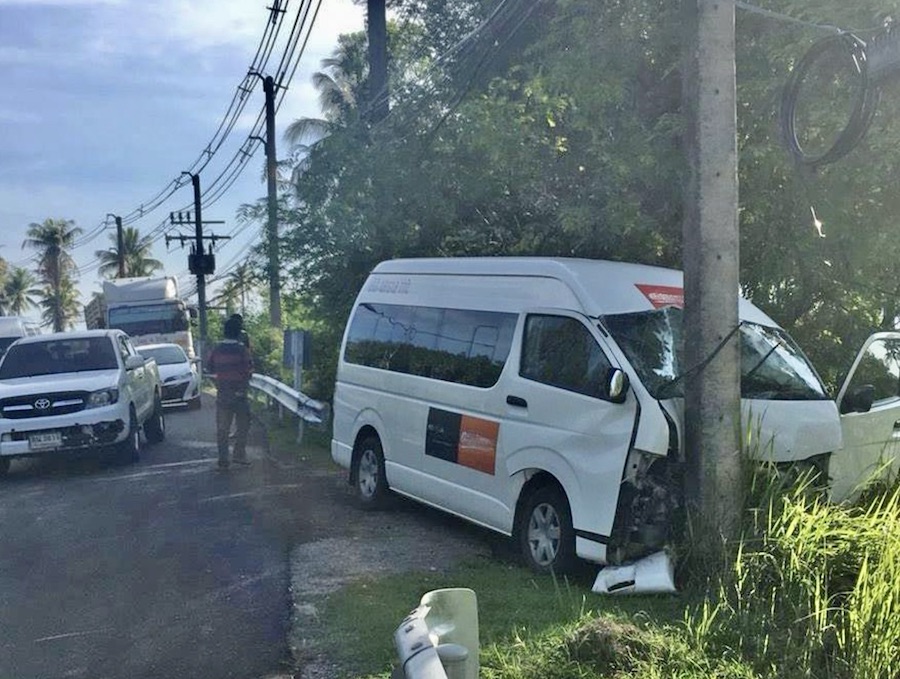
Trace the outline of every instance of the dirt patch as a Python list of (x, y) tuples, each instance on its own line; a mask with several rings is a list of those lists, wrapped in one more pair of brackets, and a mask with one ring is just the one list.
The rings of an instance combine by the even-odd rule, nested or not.
[(328, 595), (359, 578), (408, 572), (443, 572), (472, 557), (489, 555), (499, 539), (492, 534), (436, 511), (397, 497), (386, 510), (366, 511), (357, 508), (344, 472), (317, 473), (325, 490), (313, 521), (326, 521), (318, 527), (327, 535), (293, 548), (291, 557), (292, 620), (289, 644), (299, 668), (297, 676), (302, 679), (321, 679), (338, 676), (340, 668), (322, 651), (319, 634), (319, 612)]

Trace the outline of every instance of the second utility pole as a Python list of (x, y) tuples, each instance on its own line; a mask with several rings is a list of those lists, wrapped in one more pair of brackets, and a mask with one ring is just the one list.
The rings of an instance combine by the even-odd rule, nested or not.
[[(200, 338), (200, 345), (197, 352), (201, 359), (204, 357), (203, 351), (207, 341), (207, 317), (206, 290), (204, 270), (202, 264), (198, 268), (196, 273), (198, 298), (198, 307)], [(201, 194), (199, 174), (190, 173), (193, 189), (195, 209), (195, 236), (196, 242), (195, 247), (198, 264), (202, 262), (205, 251), (203, 241), (203, 231), (201, 209)]]
[(280, 291), (280, 271), (276, 174), (277, 170), (275, 140), (275, 120), (274, 81), (271, 76), (266, 76), (263, 82), (265, 96), (266, 114), (266, 141), (265, 145), (267, 162), (268, 227), (267, 231), (268, 251), (270, 324), (277, 329), (282, 327)]

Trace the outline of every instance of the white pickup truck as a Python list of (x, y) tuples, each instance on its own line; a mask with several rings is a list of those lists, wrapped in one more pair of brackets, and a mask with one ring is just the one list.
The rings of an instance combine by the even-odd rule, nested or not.
[(22, 338), (12, 345), (0, 361), (0, 476), (8, 471), (11, 459), (18, 457), (52, 455), (112, 448), (124, 459), (135, 461), (139, 458), (141, 427), (148, 443), (161, 442), (165, 437), (165, 423), (161, 401), (161, 385), (156, 362), (151, 358), (144, 358), (134, 348), (127, 334), (119, 330), (90, 330), (82, 332), (48, 334)]

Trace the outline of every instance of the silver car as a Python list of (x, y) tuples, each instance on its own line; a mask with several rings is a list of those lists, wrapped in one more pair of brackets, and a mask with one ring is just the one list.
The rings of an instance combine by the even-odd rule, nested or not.
[(137, 351), (145, 357), (153, 357), (158, 365), (162, 387), (162, 399), (164, 405), (185, 405), (190, 409), (199, 409), (201, 405), (201, 385), (196, 361), (190, 359), (180, 345), (172, 343), (161, 343), (136, 347)]

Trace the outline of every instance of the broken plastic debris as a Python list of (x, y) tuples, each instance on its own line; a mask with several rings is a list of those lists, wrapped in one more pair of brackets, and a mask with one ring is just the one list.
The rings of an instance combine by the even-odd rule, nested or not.
[(676, 592), (674, 581), (674, 566), (668, 552), (660, 551), (633, 562), (619, 566), (605, 566), (599, 572), (592, 588), (593, 593), (608, 594), (630, 594), (671, 593)]

